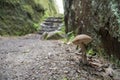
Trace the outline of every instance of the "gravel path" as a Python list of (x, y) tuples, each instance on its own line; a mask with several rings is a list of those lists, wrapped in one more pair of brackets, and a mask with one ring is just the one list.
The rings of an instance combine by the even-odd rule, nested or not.
[[(40, 36), (38, 34), (37, 36), (33, 35), (32, 34), (32, 39), (30, 36), (26, 37), (10, 38), (2, 38), (0, 41), (0, 60), (1, 58), (0, 65), (0, 80), (47, 80), (52, 79), (50, 80), (57, 79), (61, 79), (67, 76), (66, 73), (71, 70), (70, 66), (69, 65), (70, 62), (66, 59), (68, 53), (66, 52), (65, 48), (67, 48), (67, 46), (63, 47), (61, 47), (65, 45), (63, 44), (62, 44), (58, 41), (44, 41), (40, 40)], [(61, 71), (65, 71), (65, 73), (63, 72)], [(73, 72), (72, 74), (74, 74)]]
[[(77, 57), (75, 54), (75, 46), (71, 45), (66, 45), (57, 40), (45, 41), (40, 40), (40, 35), (35, 34), (31, 34), (26, 36), (20, 37), (14, 37), (0, 38), (0, 80), (107, 80), (100, 76), (102, 75), (96, 75), (101, 73), (95, 72), (94, 68), (84, 67), (80, 66), (76, 63), (78, 62)], [(90, 70), (85, 70), (85, 68), (88, 69)]]

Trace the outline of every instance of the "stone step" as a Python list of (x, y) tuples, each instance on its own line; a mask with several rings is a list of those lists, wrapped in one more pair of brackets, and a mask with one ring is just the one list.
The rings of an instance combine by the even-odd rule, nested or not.
[(41, 34), (45, 32), (51, 32), (59, 29), (59, 27), (61, 27), (62, 22), (63, 22), (61, 17), (49, 17), (45, 20), (44, 21), (44, 22), (40, 24), (41, 28), (41, 31), (40, 29), (39, 34)]
[(51, 22), (45, 22), (41, 24), (50, 25), (52, 26), (54, 24)]
[(46, 19), (64, 19), (61, 17), (49, 17)]
[(58, 23), (62, 23), (63, 19), (62, 21), (62, 17), (49, 17), (45, 20), (43, 21), (48, 22)]
[(49, 22), (58, 23), (62, 23), (62, 20), (45, 20), (45, 22)]

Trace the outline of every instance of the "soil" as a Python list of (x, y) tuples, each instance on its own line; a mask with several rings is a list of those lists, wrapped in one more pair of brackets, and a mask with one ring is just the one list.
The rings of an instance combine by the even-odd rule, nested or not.
[[(63, 43), (59, 40), (42, 40), (40, 39), (41, 35), (35, 34), (29, 34), (29, 35), (18, 37), (1, 37), (0, 40), (0, 80), (114, 80), (111, 76), (107, 75), (106, 76), (104, 75), (105, 73), (104, 69), (101, 67), (96, 66), (84, 65), (79, 61), (80, 57), (77, 53), (76, 51), (76, 47), (74, 45), (70, 44), (65, 44)], [(96, 58), (94, 60), (98, 61), (96, 62), (102, 64), (107, 64), (100, 59)], [(118, 80), (120, 79), (120, 76), (119, 78)]]

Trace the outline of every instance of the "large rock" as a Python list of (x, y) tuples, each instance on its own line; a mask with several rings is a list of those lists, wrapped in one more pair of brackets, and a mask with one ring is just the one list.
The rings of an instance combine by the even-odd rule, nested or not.
[(41, 38), (43, 39), (50, 40), (56, 40), (64, 38), (64, 34), (61, 33), (61, 31), (54, 31), (50, 32), (44, 32)]
[(44, 39), (42, 40), (46, 39), (47, 35), (48, 37), (48, 32), (44, 32), (41, 37), (41, 39)]

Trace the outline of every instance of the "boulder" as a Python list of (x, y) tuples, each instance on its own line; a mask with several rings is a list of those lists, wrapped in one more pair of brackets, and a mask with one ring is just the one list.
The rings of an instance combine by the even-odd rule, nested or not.
[(48, 32), (44, 32), (41, 37), (41, 39), (44, 39), (42, 40), (46, 39), (47, 35), (48, 37)]
[(42, 39), (51, 40), (56, 40), (64, 38), (64, 35), (60, 32), (62, 31), (54, 31), (50, 32), (44, 32), (42, 36)]

